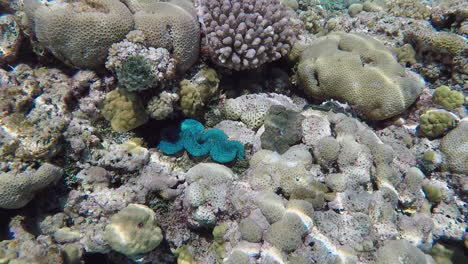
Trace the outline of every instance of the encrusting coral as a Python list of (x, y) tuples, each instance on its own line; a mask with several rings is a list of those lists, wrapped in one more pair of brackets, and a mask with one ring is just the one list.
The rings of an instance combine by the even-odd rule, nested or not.
[(422, 78), (417, 77), (415, 73), (408, 72), (398, 63), (392, 54), (383, 44), (376, 40), (361, 34), (333, 33), (312, 42), (302, 53), (298, 64), (297, 74), (298, 84), (310, 97), (327, 100), (332, 98), (349, 102), (362, 117), (367, 119), (380, 120), (386, 119), (401, 113), (413, 103), (421, 92), (424, 85)]
[(102, 115), (110, 122), (113, 129), (118, 132), (125, 132), (135, 128), (147, 122), (148, 117), (142, 104), (139, 98), (136, 94), (128, 92), (123, 89), (118, 88), (108, 93), (102, 107)]
[(256, 68), (265, 63), (276, 60), (288, 54), (299, 32), (286, 8), (281, 4), (279, 0), (269, 0), (243, 1), (237, 0), (233, 1), (225, 0), (198, 0), (198, 14), (202, 23), (202, 30), (205, 35), (202, 41), (202, 51), (217, 65), (231, 69), (238, 70), (243, 70)]

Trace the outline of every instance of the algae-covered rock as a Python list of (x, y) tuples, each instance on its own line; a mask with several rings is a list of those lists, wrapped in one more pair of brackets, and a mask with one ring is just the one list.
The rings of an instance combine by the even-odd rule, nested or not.
[(298, 112), (289, 110), (282, 106), (278, 105), (274, 105), (270, 107), (265, 118), (265, 131), (261, 136), (262, 148), (275, 151), (281, 154), (285, 152), (293, 145), (297, 144), (302, 139), (302, 120), (305, 118)]
[(111, 122), (111, 125), (114, 130), (118, 132), (125, 132), (133, 129), (147, 122), (148, 118), (142, 103), (137, 95), (126, 91), (122, 89), (115, 89), (107, 94), (102, 109), (102, 113), (105, 119)]

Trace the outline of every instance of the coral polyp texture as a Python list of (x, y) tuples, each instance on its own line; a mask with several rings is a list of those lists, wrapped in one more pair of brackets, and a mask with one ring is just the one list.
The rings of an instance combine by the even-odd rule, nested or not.
[(97, 68), (102, 65), (108, 50), (112, 43), (117, 42), (122, 39), (132, 28), (134, 23), (132, 15), (130, 11), (123, 3), (118, 0), (83, 0), (66, 3), (58, 3), (45, 6), (46, 5), (40, 5), (38, 0), (25, 0), (24, 5), (28, 15), (28, 19), (32, 20), (33, 30), (39, 42), (53, 53), (57, 58), (78, 68)]
[(199, 24), (195, 14), (195, 10), (192, 3), (186, 0), (175, 0), (164, 2), (158, 1), (136, 0), (126, 0), (122, 2), (125, 2), (133, 13), (135, 24), (135, 29), (143, 32), (145, 39), (145, 44), (149, 46), (164, 48), (171, 51), (173, 58), (176, 60), (177, 68), (180, 72), (185, 72), (197, 61), (199, 53), (200, 33)]
[(357, 112), (366, 119), (379, 120), (387, 119), (403, 112), (416, 100), (424, 87), (424, 81), (414, 73), (407, 71), (398, 63), (393, 55), (382, 43), (365, 35), (344, 33), (333, 33), (312, 42), (302, 53), (298, 65), (297, 74), (298, 84), (310, 97), (324, 100), (332, 98), (344, 101), (352, 105)]
[(277, 60), (288, 54), (299, 32), (286, 8), (281, 4), (279, 0), (241, 0), (232, 1), (226, 0), (198, 0), (198, 13), (202, 26), (202, 30), (205, 35), (201, 43), (203, 53), (207, 56), (217, 65), (231, 69), (238, 70), (243, 70), (256, 68), (265, 63)]
[[(191, 119), (185, 119), (180, 125), (178, 136), (171, 134), (172, 138), (167, 137), (159, 143), (158, 148), (164, 153), (170, 155), (175, 154), (185, 149), (190, 155), (197, 157), (203, 156), (209, 154), (214, 161), (221, 163), (226, 163), (236, 159), (242, 160), (245, 159), (244, 146), (238, 141), (233, 141), (229, 140), (226, 134), (221, 130), (216, 128), (205, 131), (203, 125), (198, 121)], [(178, 130), (170, 131), (171, 132), (175, 132)]]

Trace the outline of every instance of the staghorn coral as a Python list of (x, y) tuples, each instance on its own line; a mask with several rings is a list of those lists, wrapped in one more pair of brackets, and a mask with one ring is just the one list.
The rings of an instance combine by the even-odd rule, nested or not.
[(190, 68), (198, 59), (199, 51), (200, 33), (199, 24), (196, 18), (194, 8), (191, 2), (184, 0), (174, 0), (166, 2), (139, 0), (125, 0), (124, 2), (128, 5), (133, 14), (135, 25), (135, 29), (143, 32), (145, 39), (144, 43), (148, 46), (164, 48), (171, 51), (171, 55), (175, 59), (178, 72), (184, 72)]
[(63, 171), (62, 169), (54, 165), (47, 163), (45, 163), (36, 170), (30, 169), (20, 173), (16, 172), (0, 173), (0, 195), (2, 198), (0, 202), (0, 208), (7, 209), (15, 209), (23, 207), (32, 200), (36, 192), (58, 181), (62, 177)]
[(103, 64), (108, 50), (112, 43), (120, 41), (133, 27), (133, 18), (129, 9), (122, 3), (118, 0), (89, 0), (75, 1), (68, 3), (60, 3), (48, 5), (40, 5), (38, 0), (26, 0), (24, 3), (28, 18), (33, 22), (32, 27), (35, 34), (40, 43), (52, 52), (57, 58), (78, 68), (98, 68)]
[(424, 86), (423, 80), (415, 74), (404, 69), (398, 63), (392, 54), (383, 44), (372, 38), (358, 34), (349, 34), (340, 32), (327, 35), (318, 39), (311, 44), (302, 52), (297, 71), (298, 85), (311, 97), (321, 99), (329, 99), (334, 98), (350, 103), (359, 114), (366, 119), (379, 120), (386, 119), (401, 113), (415, 101)]
[(299, 32), (290, 15), (286, 8), (281, 4), (279, 0), (249, 0), (239, 1), (198, 0), (198, 14), (202, 23), (202, 29), (205, 35), (202, 41), (202, 50), (206, 56), (212, 60), (217, 65), (231, 69), (238, 70), (243, 70), (256, 68), (265, 63), (276, 60), (288, 54)]

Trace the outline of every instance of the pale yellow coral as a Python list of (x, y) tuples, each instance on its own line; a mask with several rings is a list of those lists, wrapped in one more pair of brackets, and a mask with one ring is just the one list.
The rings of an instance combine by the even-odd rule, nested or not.
[(333, 98), (350, 103), (361, 116), (368, 119), (379, 120), (386, 119), (401, 113), (414, 102), (424, 86), (424, 82), (415, 73), (407, 72), (396, 60), (390, 51), (380, 42), (364, 35), (343, 33), (339, 32), (330, 34), (318, 39), (302, 52), (297, 71), (298, 84), (311, 97), (327, 100)]

